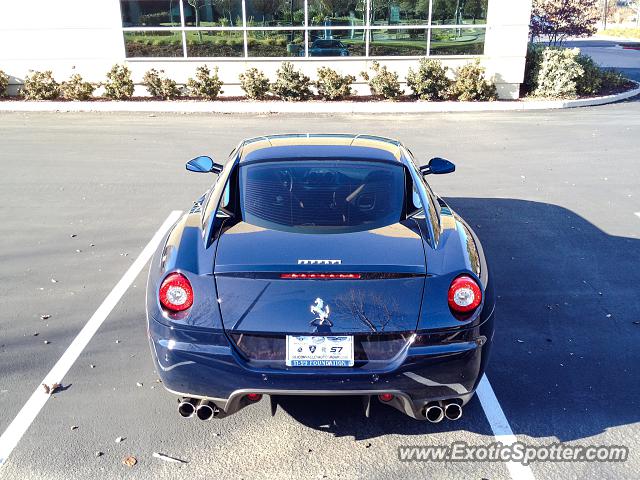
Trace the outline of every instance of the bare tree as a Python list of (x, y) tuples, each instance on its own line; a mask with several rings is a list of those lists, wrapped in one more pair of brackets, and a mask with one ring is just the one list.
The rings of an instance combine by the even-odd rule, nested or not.
[(592, 35), (597, 31), (596, 23), (599, 19), (600, 13), (596, 0), (534, 0), (533, 4), (530, 28), (532, 38), (547, 36), (549, 46), (561, 46), (568, 36), (579, 37), (584, 37)]

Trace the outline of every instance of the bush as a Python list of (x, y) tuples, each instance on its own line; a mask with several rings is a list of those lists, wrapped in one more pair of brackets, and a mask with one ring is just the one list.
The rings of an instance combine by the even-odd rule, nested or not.
[(396, 72), (389, 71), (386, 66), (381, 66), (377, 61), (373, 61), (371, 67), (375, 74), (371, 77), (367, 71), (361, 72), (362, 78), (367, 81), (372, 95), (377, 96), (381, 96), (387, 99), (394, 99), (404, 93), (400, 86), (398, 75)]
[(105, 89), (105, 96), (109, 98), (117, 100), (130, 99), (134, 92), (134, 84), (131, 78), (131, 71), (127, 66), (115, 64), (107, 74), (107, 80), (104, 85)]
[(143, 83), (152, 97), (159, 97), (165, 100), (177, 98), (180, 94), (180, 90), (177, 86), (177, 83), (173, 80), (168, 78), (165, 74), (163, 70), (158, 71), (152, 68), (143, 75)]
[(412, 91), (414, 96), (422, 100), (447, 100), (451, 83), (446, 74), (448, 67), (443, 67), (440, 61), (422, 58), (419, 63), (419, 67), (417, 72), (410, 68), (407, 77), (407, 85)]
[(620, 72), (613, 70), (601, 69), (601, 91), (598, 93), (607, 93), (611, 90), (618, 89), (626, 85), (628, 81)]
[(457, 69), (455, 79), (451, 86), (451, 95), (455, 98), (461, 101), (491, 101), (497, 99), (497, 93), (495, 85), (492, 81), (488, 81), (485, 77), (485, 70), (480, 64), (479, 59), (474, 62), (469, 63)]
[(69, 80), (62, 83), (60, 89), (63, 98), (71, 100), (86, 100), (92, 97), (97, 85), (84, 81), (80, 74), (73, 74)]
[(215, 67), (212, 74), (208, 67), (203, 65), (197, 68), (195, 78), (189, 78), (187, 84), (188, 89), (191, 94), (198, 97), (203, 97), (212, 100), (216, 99), (220, 93), (223, 93), (221, 89), (223, 83), (218, 75), (218, 67)]
[(4, 71), (0, 70), (0, 97), (7, 95), (8, 84), (9, 82), (9, 77)]
[(28, 100), (52, 100), (58, 98), (60, 93), (60, 86), (55, 80), (51, 71), (35, 71), (25, 77), (24, 85), (22, 91), (24, 98)]
[(583, 74), (576, 78), (576, 93), (581, 96), (598, 94), (602, 88), (602, 69), (595, 63), (591, 57), (587, 55), (579, 54), (576, 58), (577, 63), (583, 68)]
[(579, 49), (547, 49), (543, 50), (541, 63), (537, 78), (537, 86), (534, 92), (534, 96), (556, 98), (575, 98), (577, 95), (577, 81), (584, 73), (584, 69), (578, 62), (577, 58), (579, 53)]
[(311, 97), (312, 93), (310, 89), (311, 83), (309, 77), (296, 70), (291, 62), (283, 62), (281, 66), (276, 73), (276, 80), (270, 87), (272, 93), (287, 101), (296, 101), (305, 100)]
[(264, 99), (269, 91), (269, 81), (263, 72), (255, 68), (251, 68), (239, 75), (241, 86), (247, 97), (251, 99)]
[(542, 52), (544, 48), (537, 44), (528, 44), (525, 63), (524, 79), (521, 88), (521, 95), (528, 95), (533, 93), (537, 87), (537, 79), (542, 59)]
[(355, 81), (355, 77), (351, 75), (341, 75), (336, 71), (328, 67), (320, 67), (317, 71), (318, 80), (315, 83), (319, 94), (322, 98), (330, 100), (337, 100), (345, 97), (351, 95), (351, 84)]

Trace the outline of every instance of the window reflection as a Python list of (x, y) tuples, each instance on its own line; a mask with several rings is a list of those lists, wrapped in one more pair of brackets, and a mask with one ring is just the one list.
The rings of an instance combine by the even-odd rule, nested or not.
[(293, 26), (304, 26), (304, 0), (246, 0), (247, 16), (247, 25), (251, 27), (270, 27)]
[(181, 26), (180, 11), (179, 0), (120, 0), (123, 27), (136, 27), (140, 26), (149, 27), (153, 26), (158, 27), (172, 27)]
[(484, 53), (484, 49), (485, 29), (471, 28), (449, 28), (445, 29), (431, 29), (430, 52), (431, 55), (479, 55)]
[(428, 0), (405, 0), (401, 1), (379, 0), (371, 0), (372, 21), (372, 25), (407, 25), (428, 24), (428, 12), (429, 4)]
[(242, 18), (242, 4), (241, 0), (183, 0), (185, 21), (185, 25), (195, 27), (240, 27), (243, 25)]
[(373, 30), (370, 45), (370, 56), (422, 56), (426, 55), (427, 46), (425, 29), (385, 29), (383, 30)]
[(244, 57), (244, 39), (242, 31), (189, 31), (186, 33), (187, 41), (187, 55), (190, 57)]
[(487, 14), (488, 0), (433, 0), (432, 24), (482, 24), (486, 23)]
[(326, 29), (322, 30), (311, 30), (309, 33), (309, 57), (330, 57), (365, 56), (365, 31), (352, 29), (342, 30), (335, 30)]
[(134, 32), (126, 31), (124, 34), (126, 57), (183, 57), (182, 35), (180, 31), (164, 31), (160, 32), (156, 31), (151, 32), (147, 31)]
[(247, 43), (249, 57), (303, 57), (305, 53), (304, 50), (304, 31), (296, 31), (272, 30), (270, 31), (249, 31)]

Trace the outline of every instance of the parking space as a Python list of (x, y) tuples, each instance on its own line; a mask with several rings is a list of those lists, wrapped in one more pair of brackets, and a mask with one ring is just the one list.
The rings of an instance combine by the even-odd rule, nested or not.
[[(522, 478), (531, 472), (536, 478), (627, 477), (638, 469), (638, 428), (640, 304), (635, 301), (640, 260), (640, 177), (636, 156), (640, 148), (640, 102), (629, 102), (601, 107), (556, 112), (373, 116), (271, 116), (10, 114), (0, 115), (0, 211), (4, 234), (0, 239), (1, 262), (0, 333), (0, 436), (171, 212), (188, 208), (213, 178), (184, 172), (183, 162), (201, 153), (223, 160), (234, 145), (244, 137), (281, 132), (365, 132), (400, 138), (420, 159), (438, 155), (455, 161), (457, 173), (430, 182), (475, 229), (482, 241), (497, 281), (498, 309), (496, 340), (487, 375), (512, 431), (520, 441), (535, 445), (565, 442), (588, 445), (627, 444), (631, 458), (625, 463), (536, 463), (529, 470), (511, 469), (501, 462), (409, 463), (398, 461), (398, 445), (488, 444), (496, 439), (485, 410), (477, 398), (468, 405), (461, 421), (436, 424), (417, 422), (377, 403), (367, 420), (358, 398), (283, 398), (273, 419), (267, 400), (220, 421), (202, 422), (178, 417), (175, 398), (157, 382), (146, 339), (144, 311), (145, 267), (126, 291), (63, 379), (65, 389), (48, 400), (0, 471), (2, 478), (199, 478), (212, 477), (413, 478)], [(169, 463), (153, 457), (154, 451), (185, 460), (185, 464)], [(130, 454), (139, 461), (133, 468), (121, 463)]]

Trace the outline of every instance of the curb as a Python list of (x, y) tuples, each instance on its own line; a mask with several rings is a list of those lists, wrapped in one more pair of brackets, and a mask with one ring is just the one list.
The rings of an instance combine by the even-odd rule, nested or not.
[(369, 114), (437, 113), (452, 112), (526, 111), (532, 110), (559, 109), (601, 105), (619, 101), (640, 95), (640, 83), (635, 82), (636, 88), (618, 94), (577, 100), (529, 100), (478, 102), (426, 102), (421, 101), (396, 103), (388, 101), (360, 102), (324, 102), (320, 101), (302, 102), (269, 101), (265, 102), (253, 101), (135, 101), (74, 102), (38, 101), (10, 101), (0, 102), (0, 112), (121, 112), (170, 113), (216, 113), (267, 114), (271, 113), (344, 114), (364, 113)]

